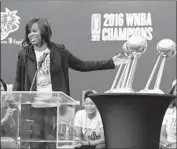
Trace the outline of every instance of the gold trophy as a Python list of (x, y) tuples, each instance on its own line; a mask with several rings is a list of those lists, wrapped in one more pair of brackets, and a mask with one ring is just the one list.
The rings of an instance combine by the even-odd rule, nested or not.
[[(152, 93), (163, 94), (165, 93), (161, 90), (160, 89), (160, 85), (161, 81), (164, 68), (167, 57), (169, 59), (174, 57), (176, 54), (176, 43), (170, 39), (162, 39), (164, 40), (160, 40), (157, 45), (157, 51), (159, 55), (155, 64), (152, 71), (148, 81), (145, 87), (145, 89), (140, 91), (140, 93)], [(158, 73), (156, 79), (155, 84), (153, 89), (149, 89), (149, 88), (151, 84), (155, 73), (157, 69), (158, 65), (160, 61), (161, 59), (161, 61)]]
[[(127, 42), (125, 42), (122, 48), (123, 61), (118, 70), (115, 78), (112, 85), (111, 89), (105, 92), (106, 93), (134, 93), (134, 91), (132, 88), (132, 86), (136, 69), (137, 63), (140, 56), (145, 52), (147, 47), (147, 43), (146, 39), (141, 36), (131, 36)], [(127, 63), (123, 62), (128, 59)]]

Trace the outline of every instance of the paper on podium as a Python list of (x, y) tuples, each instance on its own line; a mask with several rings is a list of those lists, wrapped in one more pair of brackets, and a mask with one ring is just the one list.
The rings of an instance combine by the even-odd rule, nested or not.
[(52, 107), (56, 107), (58, 106), (54, 103), (47, 103), (44, 101), (40, 101), (42, 100), (38, 101), (34, 101), (36, 102), (32, 103), (32, 107), (37, 108), (47, 108)]
[(34, 102), (32, 103), (32, 107), (39, 108), (46, 108), (53, 107), (57, 107), (57, 98), (51, 97), (53, 98), (48, 98), (44, 97), (40, 98), (42, 97), (34, 97)]
[(1, 147), (2, 149), (6, 149), (10, 148), (17, 149), (17, 143), (13, 138), (9, 137), (1, 137)]
[(4, 142), (2, 141), (6, 142), (4, 141), (13, 142), (15, 141), (13, 138), (9, 137), (1, 137), (1, 141)]

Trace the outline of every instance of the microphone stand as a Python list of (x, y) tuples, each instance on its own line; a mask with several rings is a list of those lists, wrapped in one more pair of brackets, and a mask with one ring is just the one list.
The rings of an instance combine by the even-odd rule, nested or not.
[(32, 83), (30, 89), (31, 92), (36, 78), (37, 76), (37, 74), (39, 70), (41, 67), (41, 65), (39, 65), (39, 67), (35, 73), (34, 77), (33, 78)]
[(44, 52), (43, 57), (38, 63), (38, 67), (39, 66), (36, 72), (35, 73), (34, 78), (33, 76), (32, 85), (31, 83), (30, 91), (32, 91), (32, 88), (34, 84), (34, 82), (36, 78), (37, 74), (39, 70), (42, 66), (42, 64), (49, 53), (45, 53)]
[[(35, 75), (34, 75), (30, 89), (30, 93), (31, 92), (36, 78), (39, 71), (42, 65), (42, 63), (38, 63), (38, 67), (39, 66), (35, 73)], [(31, 128), (30, 137), (32, 140), (32, 124), (34, 121), (35, 120), (30, 120), (30, 130)], [(27, 148), (30, 149), (31, 149), (32, 143), (29, 144), (31, 145)], [(31, 109), (32, 111), (31, 107), (30, 110), (31, 116), (32, 114), (31, 111), (32, 113)], [(31, 124), (31, 122), (32, 122), (32, 123)]]
[[(43, 54), (43, 58), (38, 62), (38, 69), (36, 70), (34, 77), (33, 77), (33, 80), (32, 80), (31, 87), (30, 87), (30, 93), (32, 90), (35, 80), (40, 69), (42, 67), (42, 63), (43, 63), (46, 57), (49, 53), (45, 53)], [(29, 149), (31, 148), (31, 145), (32, 143), (30, 143)], [(32, 132), (31, 135), (32, 135)], [(31, 110), (30, 110), (31, 111)], [(30, 126), (31, 126), (31, 125)], [(32, 128), (32, 127), (31, 127)]]

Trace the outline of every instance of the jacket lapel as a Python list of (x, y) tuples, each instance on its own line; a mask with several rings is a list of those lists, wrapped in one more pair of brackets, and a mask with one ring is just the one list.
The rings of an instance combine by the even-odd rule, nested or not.
[[(35, 53), (33, 46), (31, 46), (27, 49), (26, 50), (26, 66), (29, 66), (27, 67), (26, 67), (26, 71), (29, 79), (30, 87), (33, 80), (35, 74), (37, 70), (37, 63)], [(35, 80), (32, 90), (36, 90), (36, 82)]]
[(52, 74), (54, 69), (55, 61), (54, 63), (55, 59), (54, 61), (55, 51), (55, 49), (53, 48), (55, 48), (53, 44), (52, 44), (48, 47), (50, 51), (50, 70), (51, 78), (52, 80)]
[(50, 72), (51, 78), (52, 88), (54, 92), (58, 87), (57, 87), (60, 83), (59, 84), (59, 79), (57, 78), (60, 78), (61, 64), (61, 56), (60, 51), (56, 44), (52, 43), (51, 42), (51, 46), (47, 48), (51, 49), (50, 50)]

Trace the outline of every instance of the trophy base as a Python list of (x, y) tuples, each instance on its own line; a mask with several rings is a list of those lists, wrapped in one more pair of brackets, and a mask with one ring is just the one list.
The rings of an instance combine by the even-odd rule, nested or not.
[(145, 89), (138, 92), (139, 93), (146, 93), (155, 94), (153, 93), (158, 94), (163, 94), (165, 93), (161, 90), (160, 89), (156, 89), (148, 90), (150, 89)]
[(119, 89), (115, 89), (109, 90), (103, 93), (135, 93), (135, 91), (131, 88), (117, 88)]

